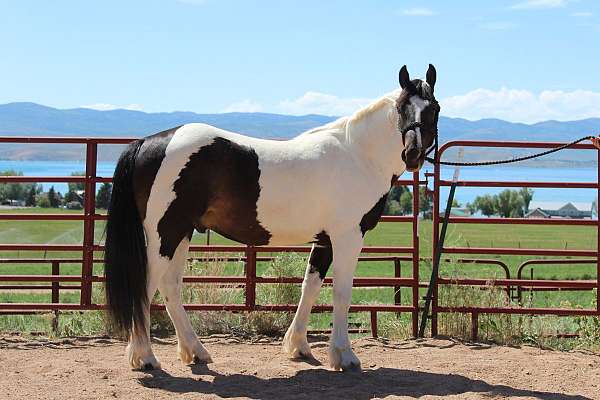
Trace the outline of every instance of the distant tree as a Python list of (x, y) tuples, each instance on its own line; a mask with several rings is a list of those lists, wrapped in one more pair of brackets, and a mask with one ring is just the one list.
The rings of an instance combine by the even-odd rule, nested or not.
[(390, 215), (394, 216), (395, 215), (401, 215), (401, 212), (399, 202), (395, 200), (391, 200), (391, 201), (386, 202), (386, 206), (384, 210), (384, 215)]
[(112, 189), (112, 185), (109, 183), (103, 183), (98, 192), (96, 198), (96, 207), (98, 208), (107, 209), (109, 205)]
[(527, 213), (529, 210), (529, 206), (531, 201), (533, 197), (534, 192), (532, 189), (526, 188), (525, 187), (520, 189), (519, 193), (523, 201), (523, 205), (524, 213)]
[(413, 200), (413, 196), (411, 192), (407, 191), (401, 195), (399, 203), (400, 211), (402, 215), (406, 215), (412, 213), (413, 208), (412, 206)]
[(496, 196), (497, 210), (500, 216), (505, 217), (522, 217), (524, 208), (524, 201), (519, 192), (507, 189), (505, 189)]
[[(26, 194), (25, 185), (18, 183), (6, 183), (4, 184), (0, 184), (0, 200), (24, 200)], [(1, 170), (0, 175), (5, 176), (23, 176), (22, 172), (11, 169), (8, 170), (2, 171)]]
[(430, 219), (432, 216), (432, 210), (433, 208), (432, 201), (431, 197), (427, 194), (427, 189), (423, 187), (419, 187), (419, 204), (420, 210), (423, 214), (424, 218)]
[(79, 197), (76, 193), (75, 191), (69, 190), (65, 195), (63, 199), (63, 204), (67, 204), (75, 201), (79, 202)]
[(466, 207), (469, 211), (471, 214), (475, 214), (478, 210), (478, 209), (474, 203), (468, 203), (467, 202)]
[(477, 196), (471, 206), (472, 206), (474, 210), (478, 210), (484, 215), (488, 217), (493, 216), (496, 212), (497, 204), (496, 200), (494, 196), (488, 195), (482, 196)]
[[(80, 191), (85, 189), (85, 184), (83, 183), (68, 183), (68, 191), (74, 191), (72, 192)], [(70, 174), (71, 176), (76, 177), (81, 176), (85, 176), (85, 171), (75, 171)]]
[(59, 207), (60, 203), (60, 199), (59, 194), (57, 194), (54, 188), (54, 186), (51, 186), (47, 194), (47, 199), (50, 205), (50, 207), (55, 208)]
[(409, 190), (404, 186), (393, 186), (390, 190), (387, 197), (386, 204), (384, 208), (384, 215), (400, 215), (399, 203), (401, 195)]
[(457, 207), (461, 207), (461, 205), (456, 198), (454, 198), (452, 203), (452, 207), (459, 208)]
[(51, 206), (47, 196), (47, 194), (43, 194), (38, 196), (37, 202), (38, 206), (44, 208), (50, 208)]
[(35, 207), (37, 204), (36, 198), (37, 194), (36, 184), (30, 186), (30, 189), (25, 200), (25, 202), (26, 206)]
[(398, 186), (394, 185), (390, 190), (388, 194), (388, 199), (391, 200), (399, 201), (402, 194), (408, 191), (408, 188), (405, 186)]

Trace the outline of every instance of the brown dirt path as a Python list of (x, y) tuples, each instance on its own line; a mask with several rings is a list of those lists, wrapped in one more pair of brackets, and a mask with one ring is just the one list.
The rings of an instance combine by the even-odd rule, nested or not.
[[(281, 353), (280, 344), (266, 341), (259, 343), (240, 342), (234, 338), (212, 337), (203, 339), (216, 362), (208, 365), (184, 366), (176, 358), (173, 339), (155, 341), (154, 348), (163, 365), (163, 371), (143, 372), (130, 370), (123, 359), (125, 343), (103, 338), (81, 338), (52, 341), (24, 339), (18, 336), (2, 336), (0, 340), (0, 399), (63, 399), (200, 399), (243, 398), (272, 400), (301, 399), (441, 398), (456, 399), (600, 399), (600, 356), (592, 354), (557, 352), (528, 347), (516, 348), (481, 345), (466, 345), (447, 340), (389, 342), (361, 339), (354, 342), (354, 347), (363, 364), (363, 373), (341, 373), (330, 371), (324, 366), (289, 360)], [(326, 342), (315, 342), (311, 344), (318, 360), (326, 362)]]

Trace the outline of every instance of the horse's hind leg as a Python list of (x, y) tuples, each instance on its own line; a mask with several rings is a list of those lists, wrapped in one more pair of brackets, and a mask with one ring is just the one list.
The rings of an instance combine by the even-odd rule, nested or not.
[[(165, 269), (165, 263), (158, 262), (156, 258), (152, 259), (148, 257), (147, 288), (147, 295), (148, 297), (147, 306), (144, 312), (144, 316), (145, 326), (141, 329), (134, 324), (126, 351), (126, 355), (132, 368), (137, 369), (151, 370), (161, 368), (160, 363), (153, 353), (150, 340), (150, 305), (157, 289), (159, 280)], [(148, 256), (151, 255), (148, 249)]]
[(184, 268), (187, 258), (189, 245), (189, 241), (186, 237), (179, 245), (168, 268), (159, 283), (159, 290), (164, 300), (169, 315), (174, 324), (178, 339), (178, 354), (180, 359), (186, 364), (202, 362), (212, 362), (210, 355), (198, 339), (192, 327), (188, 316), (183, 307), (181, 299), (182, 280)]

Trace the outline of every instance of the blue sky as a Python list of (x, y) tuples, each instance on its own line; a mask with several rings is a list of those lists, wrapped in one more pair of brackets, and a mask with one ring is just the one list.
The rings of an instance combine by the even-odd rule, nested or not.
[(550, 119), (569, 120), (600, 115), (600, 2), (593, 0), (413, 1), (243, 1), (239, 0), (53, 1), (0, 1), (0, 9), (0, 41), (2, 52), (0, 102), (32, 101), (60, 108), (87, 107), (107, 109), (116, 107), (138, 109), (148, 112), (182, 110), (199, 112), (258, 111), (294, 114), (315, 113), (342, 115), (373, 99), (397, 87), (397, 70), (406, 63), (413, 76), (423, 76), (430, 61), (438, 69), (437, 97), (442, 100), (442, 113), (472, 119), (491, 117), (528, 122)]

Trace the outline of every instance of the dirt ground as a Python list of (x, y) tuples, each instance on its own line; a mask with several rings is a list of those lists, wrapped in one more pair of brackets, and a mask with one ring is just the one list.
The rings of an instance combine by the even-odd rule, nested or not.
[[(285, 399), (347, 399), (402, 398), (498, 399), (505, 398), (534, 399), (600, 399), (600, 355), (551, 351), (528, 347), (514, 348), (483, 345), (465, 345), (449, 340), (436, 340), (393, 342), (361, 339), (354, 342), (354, 348), (363, 365), (363, 372), (347, 373), (333, 372), (324, 365), (289, 360), (282, 354), (280, 343), (265, 340), (253, 343), (243, 342), (231, 337), (212, 337), (203, 339), (215, 362), (208, 365), (185, 366), (176, 359), (176, 345), (173, 339), (155, 340), (154, 348), (164, 370), (145, 372), (129, 370), (123, 358), (125, 343), (104, 338), (80, 338), (51, 341), (25, 339), (18, 336), (1, 336), (0, 341), (0, 399), (164, 399), (183, 398), (204, 399), (239, 398), (280, 400)], [(312, 344), (315, 357), (326, 364), (327, 342), (315, 340)]]

